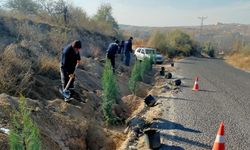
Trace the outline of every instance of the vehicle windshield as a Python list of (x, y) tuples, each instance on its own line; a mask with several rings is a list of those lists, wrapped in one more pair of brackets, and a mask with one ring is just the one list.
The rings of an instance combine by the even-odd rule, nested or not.
[(155, 54), (155, 50), (153, 49), (145, 49), (147, 55), (148, 54)]

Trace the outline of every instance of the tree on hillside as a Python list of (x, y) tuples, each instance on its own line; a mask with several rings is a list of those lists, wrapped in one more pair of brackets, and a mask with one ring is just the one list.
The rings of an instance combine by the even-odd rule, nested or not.
[(50, 15), (52, 15), (54, 13), (54, 9), (55, 1), (47, 0), (37, 0), (37, 2), (41, 9), (46, 12)]
[(89, 27), (90, 21), (89, 17), (88, 17), (86, 12), (80, 7), (74, 7), (71, 5), (69, 5), (69, 17), (68, 19), (69, 23), (67, 23), (71, 26), (76, 26)]
[(7, 0), (6, 3), (6, 7), (12, 10), (18, 11), (22, 12), (26, 14), (37, 14), (38, 10), (39, 10), (39, 6), (38, 3), (37, 3), (33, 0)]
[(119, 29), (118, 23), (116, 21), (112, 15), (112, 6), (108, 3), (103, 3), (99, 8), (96, 15), (94, 16), (94, 20), (98, 21), (99, 22), (105, 22), (109, 25), (114, 29)]

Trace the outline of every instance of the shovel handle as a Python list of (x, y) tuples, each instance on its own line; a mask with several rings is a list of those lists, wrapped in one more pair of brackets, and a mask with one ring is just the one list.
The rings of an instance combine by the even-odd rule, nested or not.
[[(68, 80), (66, 87), (63, 89), (63, 93), (64, 92), (68, 89), (70, 84), (72, 81), (74, 77), (75, 76), (70, 76), (69, 82)], [(73, 73), (74, 74), (78, 67), (78, 62)]]

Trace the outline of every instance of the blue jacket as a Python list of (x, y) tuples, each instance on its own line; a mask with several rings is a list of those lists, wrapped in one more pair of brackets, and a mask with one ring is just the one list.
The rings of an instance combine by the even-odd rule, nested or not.
[(109, 57), (115, 57), (115, 55), (119, 48), (118, 44), (114, 43), (111, 43), (108, 48), (107, 51), (108, 58)]
[(75, 68), (76, 65), (78, 60), (80, 61), (80, 56), (79, 51), (77, 54), (70, 43), (68, 46), (67, 44), (67, 46), (63, 48), (61, 59), (61, 68), (62, 68), (64, 72), (66, 72), (70, 73), (70, 74), (74, 72)]
[(125, 42), (124, 47), (125, 54), (133, 53), (132, 52), (132, 40), (129, 40)]

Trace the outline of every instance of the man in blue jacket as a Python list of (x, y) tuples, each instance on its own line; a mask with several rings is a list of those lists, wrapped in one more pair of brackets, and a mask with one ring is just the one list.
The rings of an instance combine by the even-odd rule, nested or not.
[(113, 67), (113, 72), (115, 72), (115, 55), (119, 49), (118, 43), (119, 45), (119, 40), (115, 40), (115, 43), (110, 43), (108, 48), (107, 51), (107, 58), (111, 61), (112, 69)]
[(125, 65), (128, 66), (129, 66), (130, 62), (130, 56), (131, 58), (130, 53), (132, 53), (133, 52), (132, 47), (132, 43), (133, 37), (130, 37), (125, 43), (124, 47), (125, 55)]
[[(62, 90), (64, 90), (70, 78), (70, 76), (73, 77), (69, 86), (69, 88), (64, 91), (63, 95), (70, 95), (70, 93), (74, 91), (74, 79), (75, 75), (74, 74), (76, 67), (77, 64), (79, 64), (81, 59), (80, 56), (81, 42), (78, 40), (75, 41), (63, 48), (61, 59), (61, 65), (60, 72), (61, 76)], [(66, 99), (65, 100), (66, 102)]]

